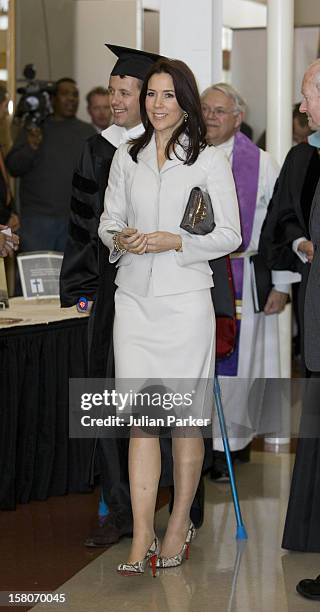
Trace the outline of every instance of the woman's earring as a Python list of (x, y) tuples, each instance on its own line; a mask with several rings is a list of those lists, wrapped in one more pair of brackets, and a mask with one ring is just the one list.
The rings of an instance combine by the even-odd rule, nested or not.
[(184, 112), (184, 122), (186, 123), (188, 119), (189, 116), (187, 112)]

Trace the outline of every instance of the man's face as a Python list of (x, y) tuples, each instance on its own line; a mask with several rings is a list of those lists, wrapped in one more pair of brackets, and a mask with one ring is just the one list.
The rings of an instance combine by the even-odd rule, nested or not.
[(66, 81), (59, 84), (56, 94), (53, 98), (53, 106), (55, 115), (56, 115), (62, 118), (71, 118), (75, 116), (78, 108), (79, 102), (79, 94), (77, 86), (74, 83)]
[(232, 99), (223, 93), (217, 90), (208, 91), (201, 99), (202, 110), (207, 129), (206, 139), (209, 144), (218, 145), (223, 143), (230, 139), (238, 130), (243, 118), (243, 113), (236, 112)]
[(97, 94), (91, 95), (90, 103), (87, 109), (92, 121), (94, 125), (102, 130), (106, 129), (110, 125), (111, 117), (111, 111), (110, 104), (109, 95)]
[(111, 110), (114, 124), (127, 129), (133, 128), (140, 123), (140, 107), (139, 102), (140, 90), (139, 86), (140, 82), (137, 78), (129, 76), (122, 77), (118, 76), (111, 76), (109, 83), (109, 93)]
[(308, 121), (309, 125), (312, 130), (320, 130), (320, 92), (315, 84), (315, 75), (314, 71), (307, 71), (304, 77), (302, 87), (302, 101), (299, 110), (306, 113), (308, 117)]

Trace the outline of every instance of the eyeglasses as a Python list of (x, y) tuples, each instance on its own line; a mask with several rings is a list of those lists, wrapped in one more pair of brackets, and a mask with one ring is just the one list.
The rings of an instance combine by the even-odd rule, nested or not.
[(216, 115), (217, 117), (222, 118), (226, 115), (231, 114), (238, 114), (238, 111), (234, 110), (227, 110), (222, 107), (219, 107), (211, 108), (205, 105), (202, 105), (202, 109), (203, 113), (208, 115), (211, 113), (212, 115)]

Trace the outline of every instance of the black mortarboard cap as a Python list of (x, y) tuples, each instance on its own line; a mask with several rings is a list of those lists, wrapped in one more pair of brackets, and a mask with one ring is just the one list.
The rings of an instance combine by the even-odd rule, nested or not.
[(156, 54), (116, 45), (106, 43), (106, 45), (118, 58), (118, 59), (111, 72), (111, 76), (130, 76), (144, 80), (151, 66), (158, 60), (160, 56)]

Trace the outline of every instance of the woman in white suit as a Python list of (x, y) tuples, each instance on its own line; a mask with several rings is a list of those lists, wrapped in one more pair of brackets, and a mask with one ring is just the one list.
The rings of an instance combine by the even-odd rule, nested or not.
[[(110, 249), (110, 261), (117, 265), (114, 331), (115, 379), (213, 379), (215, 357), (215, 320), (210, 291), (213, 283), (208, 261), (228, 254), (239, 246), (241, 239), (237, 199), (230, 166), (224, 154), (205, 144), (205, 129), (196, 82), (190, 69), (181, 61), (161, 59), (150, 70), (140, 95), (141, 115), (146, 132), (130, 144), (120, 146), (113, 159), (105, 199), (105, 209), (100, 221), (99, 236)], [(141, 574), (149, 561), (153, 568), (178, 566), (187, 554), (195, 530), (188, 517), (200, 477), (204, 454), (202, 435), (172, 435), (174, 470), (174, 504), (160, 552), (159, 544), (154, 531), (154, 517), (161, 463), (159, 439), (134, 427), (131, 431), (129, 455), (129, 475), (134, 527), (132, 545), (128, 561), (117, 568), (124, 575)], [(211, 198), (215, 220), (215, 230), (205, 235), (192, 235), (181, 229), (180, 225), (192, 187), (199, 187), (208, 192)], [(212, 401), (201, 408), (201, 416), (211, 416)]]

